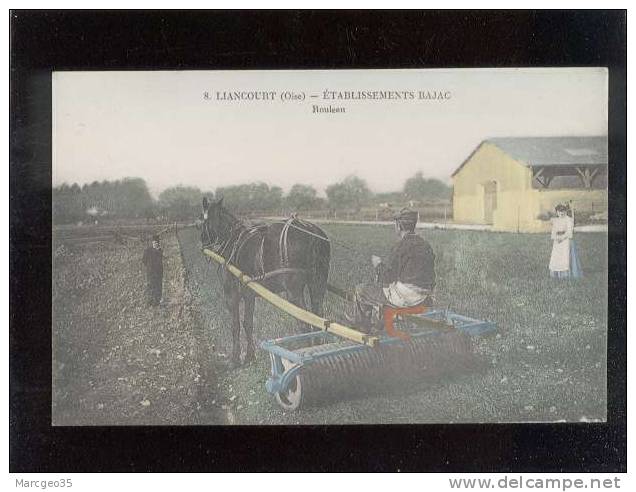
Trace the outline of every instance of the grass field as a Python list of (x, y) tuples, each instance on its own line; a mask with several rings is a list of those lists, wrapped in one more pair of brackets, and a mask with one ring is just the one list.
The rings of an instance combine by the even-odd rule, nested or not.
[[(472, 231), (433, 230), (419, 233), (430, 241), (436, 254), (437, 298), (440, 305), (473, 317), (495, 321), (499, 329), (497, 335), (477, 341), (475, 349), (489, 368), (477, 374), (465, 374), (447, 380), (431, 382), (424, 381), (387, 395), (375, 395), (293, 413), (284, 413), (265, 392), (264, 384), (269, 372), (269, 359), (260, 351), (257, 363), (234, 371), (224, 370), (222, 363), (230, 352), (230, 322), (221, 297), (215, 268), (202, 259), (196, 230), (182, 231), (180, 238), (191, 290), (201, 314), (211, 352), (216, 351), (215, 362), (219, 364), (218, 401), (213, 402), (227, 412), (233, 424), (304, 424), (480, 422), (537, 422), (606, 420), (607, 239), (605, 234), (579, 234), (576, 238), (585, 276), (576, 282), (549, 279), (547, 267), (552, 246), (548, 235), (507, 234)], [(372, 280), (371, 254), (385, 254), (396, 239), (391, 227), (371, 226), (331, 225), (324, 227), (330, 237), (349, 248), (333, 243), (330, 282), (346, 287)], [(257, 301), (255, 335), (258, 341), (293, 334), (295, 322), (262, 301)], [(329, 296), (326, 311), (334, 313), (342, 307)]]

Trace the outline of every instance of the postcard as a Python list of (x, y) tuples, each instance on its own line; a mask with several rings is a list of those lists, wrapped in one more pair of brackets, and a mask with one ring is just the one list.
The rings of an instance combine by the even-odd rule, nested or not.
[(608, 73), (606, 68), (504, 68), (488, 69), (53, 72), (52, 424), (57, 426), (98, 425), (248, 425), (605, 422), (607, 417), (608, 155)]

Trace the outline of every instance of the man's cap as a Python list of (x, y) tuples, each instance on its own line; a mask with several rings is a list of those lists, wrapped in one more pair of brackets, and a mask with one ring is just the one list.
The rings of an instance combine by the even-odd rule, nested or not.
[(394, 220), (400, 222), (413, 223), (417, 223), (418, 219), (418, 212), (414, 210), (407, 208), (402, 208), (399, 213), (394, 216)]
[(154, 241), (159, 242), (160, 240), (160, 236), (156, 234), (155, 235), (154, 234), (152, 239), (153, 243)]

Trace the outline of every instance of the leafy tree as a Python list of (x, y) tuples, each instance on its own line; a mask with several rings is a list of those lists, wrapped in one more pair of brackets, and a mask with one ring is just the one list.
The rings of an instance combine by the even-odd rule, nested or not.
[(438, 179), (432, 178), (428, 179), (423, 177), (422, 172), (418, 172), (405, 182), (403, 192), (409, 200), (419, 200), (430, 199), (449, 198), (451, 195), (451, 187), (447, 185)]
[[(124, 178), (119, 184), (117, 194), (121, 196), (122, 201), (120, 202), (121, 206), (117, 207), (122, 215), (128, 217), (138, 217), (142, 216), (147, 207), (153, 204), (153, 200), (145, 182), (142, 178)], [(104, 187), (107, 192), (107, 196), (112, 199), (110, 201), (111, 207), (115, 205), (113, 200), (115, 193), (108, 189), (108, 184)]]
[(65, 183), (53, 189), (52, 195), (53, 199), (53, 222), (58, 223), (67, 223), (101, 216), (131, 218), (144, 216), (147, 210), (155, 205), (143, 178), (125, 178), (120, 181), (112, 181), (94, 182), (88, 185), (86, 184), (81, 187), (76, 183), (69, 186)]
[(354, 175), (346, 177), (342, 182), (330, 185), (326, 189), (326, 193), (328, 198), (329, 204), (332, 209), (352, 208), (357, 212), (362, 206), (368, 202), (372, 195), (365, 181)]
[(280, 209), (283, 203), (283, 191), (281, 187), (276, 186), (272, 186), (270, 189), (264, 204), (263, 205), (263, 210), (268, 211), (275, 211)]
[(215, 196), (218, 198), (222, 197), (224, 206), (234, 212), (241, 213), (247, 210), (248, 199), (249, 195), (246, 185), (237, 185), (235, 186), (218, 187), (215, 192)]
[(283, 192), (281, 188), (277, 186), (269, 187), (266, 183), (261, 182), (216, 188), (216, 197), (224, 197), (224, 205), (236, 213), (250, 213), (269, 212), (277, 210), (281, 207), (283, 196)]
[(161, 192), (158, 198), (158, 203), (160, 208), (167, 213), (169, 217), (176, 219), (187, 219), (197, 215), (201, 206), (202, 194), (199, 188), (195, 187), (181, 186), (182, 185), (168, 188)]
[(269, 203), (269, 198), (270, 190), (268, 184), (261, 182), (256, 183), (252, 183), (247, 186), (247, 208), (249, 211), (266, 210), (270, 204)]
[(352, 201), (350, 196), (346, 187), (343, 183), (336, 183), (328, 186), (325, 190), (330, 208), (334, 210), (346, 208), (350, 207), (352, 205)]
[(293, 185), (288, 194), (286, 200), (290, 208), (296, 211), (305, 210), (310, 210), (318, 207), (318, 199), (316, 190), (312, 186), (300, 184)]

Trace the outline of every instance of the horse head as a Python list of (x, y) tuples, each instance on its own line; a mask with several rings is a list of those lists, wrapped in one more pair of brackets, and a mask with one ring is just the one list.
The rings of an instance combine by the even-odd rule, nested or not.
[(224, 217), (227, 213), (222, 204), (224, 199), (214, 200), (210, 200), (206, 197), (202, 198), (202, 215), (201, 240), (204, 245), (211, 245), (216, 243), (226, 235), (228, 226)]

